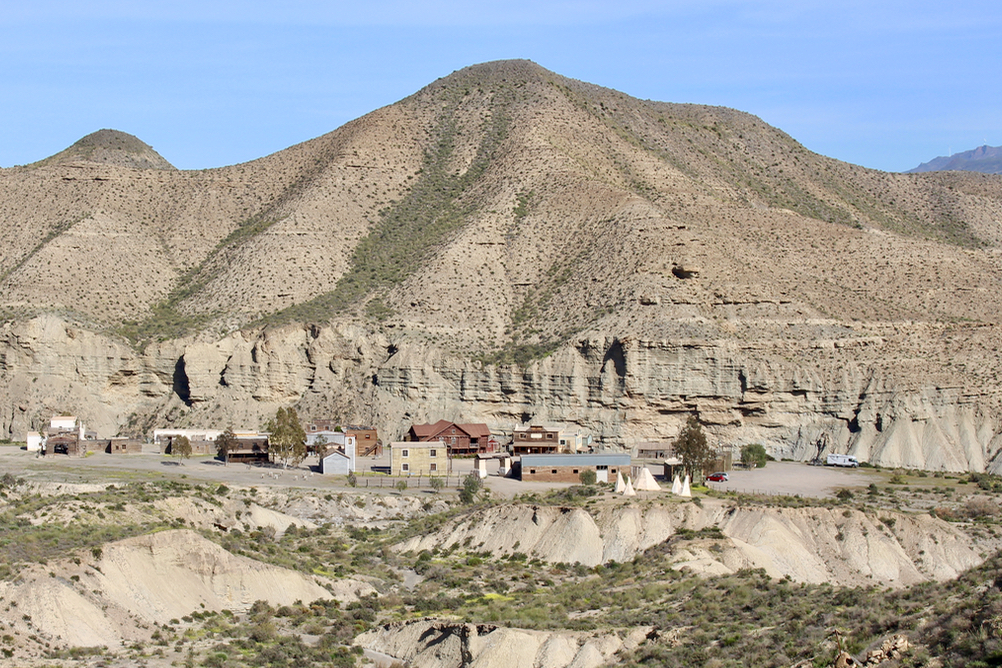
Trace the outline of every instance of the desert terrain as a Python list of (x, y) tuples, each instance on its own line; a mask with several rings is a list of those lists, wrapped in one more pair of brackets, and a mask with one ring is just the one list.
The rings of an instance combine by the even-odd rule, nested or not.
[[(792, 462), (771, 462), (763, 469), (734, 472), (731, 482), (696, 488), (691, 500), (662, 491), (622, 497), (606, 486), (525, 484), (491, 475), (469, 505), (456, 495), (470, 462), (458, 463), (451, 484), (441, 491), (411, 478), (403, 488), (384, 475), (362, 471), (354, 488), (343, 476), (320, 476), (307, 463), (292, 469), (223, 464), (207, 457), (183, 461), (156, 454), (41, 457), (11, 446), (0, 448), (3, 571), (0, 576), (0, 617), (5, 665), (176, 666), (312, 665), (513, 666), (637, 666), (655, 659), (665, 665), (739, 665), (744, 655), (758, 656), (757, 665), (828, 665), (837, 652), (833, 628), (845, 635), (849, 649), (860, 661), (884, 645), (904, 648), (872, 665), (909, 665), (922, 657), (983, 656), (999, 643), (991, 621), (1002, 596), (998, 589), (1002, 485), (997, 478), (876, 469), (835, 470)], [(965, 614), (986, 621), (943, 637), (941, 624), (957, 628)], [(964, 638), (985, 638), (974, 655)]]

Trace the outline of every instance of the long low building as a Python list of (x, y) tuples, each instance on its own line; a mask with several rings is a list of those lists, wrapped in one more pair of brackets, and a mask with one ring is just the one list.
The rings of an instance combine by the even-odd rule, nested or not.
[(631, 458), (628, 453), (621, 454), (556, 454), (522, 455), (520, 463), (520, 479), (524, 481), (563, 482), (579, 483), (581, 473), (588, 470), (596, 471), (596, 482), (607, 482), (614, 481), (617, 472), (630, 473)]

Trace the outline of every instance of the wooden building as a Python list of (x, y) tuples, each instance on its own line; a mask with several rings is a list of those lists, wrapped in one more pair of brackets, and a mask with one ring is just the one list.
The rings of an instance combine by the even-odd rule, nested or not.
[(445, 445), (449, 456), (470, 456), (480, 453), (489, 453), (492, 446), (490, 431), (486, 424), (457, 424), (442, 419), (433, 424), (412, 425), (405, 440), (411, 442), (429, 442), (436, 441)]
[(560, 443), (560, 432), (556, 430), (550, 430), (535, 425), (525, 429), (514, 430), (512, 444), (512, 454), (517, 455), (542, 454), (559, 454), (562, 450)]

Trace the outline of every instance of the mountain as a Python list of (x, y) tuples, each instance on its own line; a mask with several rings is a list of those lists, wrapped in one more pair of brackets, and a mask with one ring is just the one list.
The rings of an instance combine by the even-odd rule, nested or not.
[(985, 145), (975, 149), (943, 157), (938, 157), (911, 170), (905, 173), (919, 173), (935, 171), (967, 171), (994, 174), (1002, 174), (1002, 147), (992, 147)]
[(68, 148), (36, 164), (69, 164), (81, 162), (114, 165), (131, 168), (171, 170), (176, 169), (148, 145), (132, 135), (115, 130), (103, 129), (84, 137)]
[(694, 412), (723, 447), (761, 441), (775, 456), (810, 458), (823, 433), (833, 447), (881, 464), (962, 470), (1001, 467), (999, 333), (1002, 178), (974, 173), (888, 174), (821, 157), (751, 115), (725, 108), (644, 101), (555, 74), (529, 61), (502, 61), (466, 68), (323, 136), (245, 164), (193, 172), (97, 162), (52, 160), (0, 171), (0, 230), (8, 241), (0, 258), (0, 433), (16, 437), (54, 411), (77, 413), (104, 432), (139, 431), (163, 424), (256, 426), (279, 406), (295, 404), (301, 413), (376, 424), (385, 439), (402, 435), (412, 421), (486, 422), (502, 433), (531, 420), (581, 430), (614, 447), (672, 438)]

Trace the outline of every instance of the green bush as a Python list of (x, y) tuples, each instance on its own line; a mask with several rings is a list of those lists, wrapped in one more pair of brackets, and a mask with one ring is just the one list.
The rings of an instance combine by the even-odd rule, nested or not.
[(756, 443), (746, 445), (741, 448), (741, 462), (746, 466), (750, 468), (762, 468), (766, 466), (768, 460), (768, 456), (764, 447), (760, 444)]

